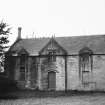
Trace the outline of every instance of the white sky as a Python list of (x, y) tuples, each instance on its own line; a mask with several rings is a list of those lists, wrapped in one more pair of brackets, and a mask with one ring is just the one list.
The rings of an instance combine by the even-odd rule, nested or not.
[[(18, 27), (22, 27), (22, 37), (41, 37), (50, 36), (50, 37), (55, 34), (55, 36), (63, 36), (84, 35), (105, 34), (105, 0), (0, 0), (0, 20), (4, 20), (4, 22), (8, 23), (12, 28), (11, 32), (13, 33), (10, 38), (12, 42), (16, 39), (17, 35), (17, 29)], [(34, 36), (33, 34), (34, 31)]]

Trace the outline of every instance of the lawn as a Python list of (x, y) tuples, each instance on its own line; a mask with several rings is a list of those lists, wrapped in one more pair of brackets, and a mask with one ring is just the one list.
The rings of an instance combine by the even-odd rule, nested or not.
[(73, 95), (61, 96), (45, 97), (33, 97), (35, 96), (31, 97), (27, 97), (25, 98), (21, 97), (23, 98), (11, 99), (1, 99), (0, 101), (0, 105), (105, 105), (105, 93), (97, 93), (91, 94), (92, 93), (88, 94), (84, 94), (80, 95), (81, 94), (75, 95), (77, 94)]

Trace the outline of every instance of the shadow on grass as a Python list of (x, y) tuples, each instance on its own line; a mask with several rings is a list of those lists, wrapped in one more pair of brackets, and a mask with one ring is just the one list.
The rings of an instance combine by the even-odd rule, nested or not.
[(6, 91), (4, 92), (0, 92), (0, 99), (22, 99), (26, 98), (24, 99), (29, 98), (34, 98), (32, 97), (36, 98), (40, 98), (53, 97), (63, 97), (61, 96), (66, 97), (77, 96), (81, 96), (86, 95), (84, 96), (88, 95), (93, 96), (100, 95), (104, 95), (105, 97), (105, 92), (103, 91), (76, 91), (78, 90), (72, 91), (65, 91), (67, 92), (63, 91), (45, 91), (31, 90), (21, 90), (17, 89), (17, 90)]

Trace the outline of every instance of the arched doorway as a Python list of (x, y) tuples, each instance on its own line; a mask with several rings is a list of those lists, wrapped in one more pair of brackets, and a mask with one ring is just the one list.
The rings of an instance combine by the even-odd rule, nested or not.
[(56, 88), (56, 72), (52, 71), (48, 72), (48, 89), (51, 90), (55, 90)]

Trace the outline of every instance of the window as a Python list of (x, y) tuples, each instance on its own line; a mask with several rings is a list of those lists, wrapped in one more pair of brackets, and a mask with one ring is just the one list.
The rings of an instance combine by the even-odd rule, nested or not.
[(25, 54), (21, 54), (20, 57), (20, 80), (25, 80), (25, 68), (26, 56)]
[(84, 54), (80, 56), (80, 61), (82, 72), (88, 72), (92, 69), (89, 68), (90, 64), (89, 66), (90, 60), (89, 62), (90, 58), (90, 55), (88, 54)]
[(80, 70), (80, 77), (82, 81), (82, 82), (85, 86), (89, 86), (87, 85), (90, 81), (91, 83), (92, 66), (92, 50), (90, 50), (90, 49), (86, 47), (87, 48), (82, 48), (84, 49), (80, 50), (79, 55), (80, 53), (79, 59), (80, 63), (79, 61), (80, 66), (79, 64), (80, 68), (79, 72)]
[(20, 66), (25, 66), (25, 61), (26, 57), (25, 54), (21, 54), (20, 59)]
[(49, 51), (48, 56), (48, 61), (51, 62), (55, 62), (56, 60), (56, 52), (54, 51)]

